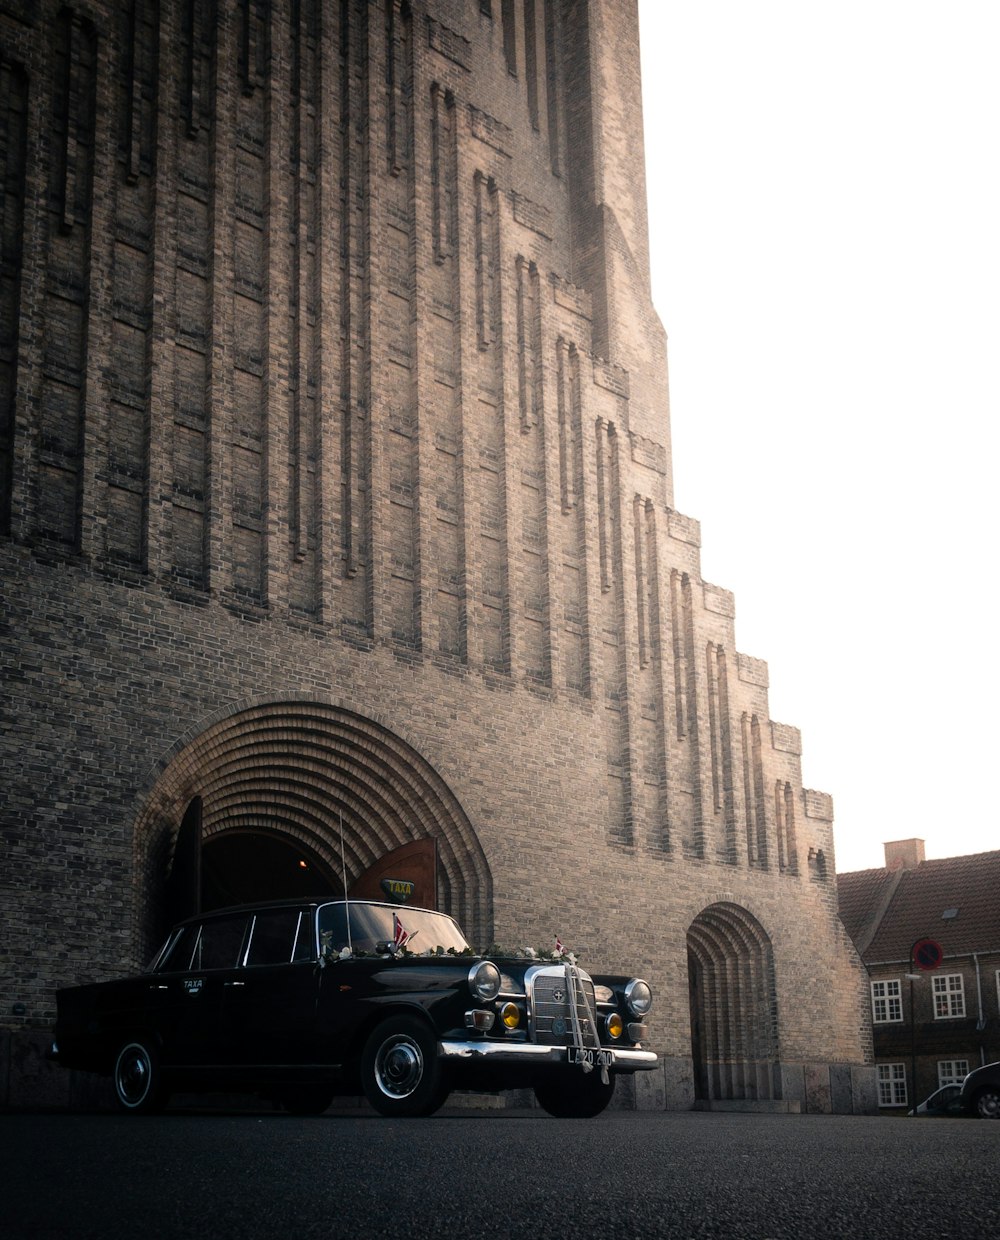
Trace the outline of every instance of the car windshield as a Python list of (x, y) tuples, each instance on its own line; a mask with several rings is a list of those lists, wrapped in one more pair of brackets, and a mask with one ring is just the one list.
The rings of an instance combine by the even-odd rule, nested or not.
[[(348, 948), (355, 953), (375, 952), (380, 944), (395, 944), (417, 954), (431, 952), (438, 948), (459, 952), (470, 950), (469, 944), (456, 923), (447, 915), (423, 909), (350, 901), (327, 904), (320, 907), (318, 914), (320, 941), (324, 954), (338, 954)], [(350, 935), (348, 929), (346, 910), (350, 908)]]

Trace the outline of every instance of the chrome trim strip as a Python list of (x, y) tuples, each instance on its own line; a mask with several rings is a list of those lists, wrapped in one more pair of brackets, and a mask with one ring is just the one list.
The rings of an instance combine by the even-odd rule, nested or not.
[[(445, 1060), (478, 1059), (487, 1059), (497, 1062), (510, 1062), (566, 1064), (567, 1045), (552, 1046), (529, 1043), (514, 1043), (487, 1041), (459, 1041), (449, 1040), (438, 1043), (438, 1057)], [(658, 1056), (653, 1052), (640, 1049), (617, 1047), (601, 1047), (614, 1055), (614, 1067), (619, 1065), (637, 1069), (651, 1069), (657, 1066)]]

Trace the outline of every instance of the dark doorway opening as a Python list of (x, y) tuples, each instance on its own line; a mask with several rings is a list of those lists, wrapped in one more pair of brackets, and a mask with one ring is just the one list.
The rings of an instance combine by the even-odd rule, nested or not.
[(297, 841), (264, 832), (224, 832), (203, 842), (201, 861), (201, 906), (203, 911), (234, 905), (275, 899), (329, 897), (343, 894), (343, 886), (314, 853)]
[(778, 1099), (781, 1095), (777, 1004), (773, 952), (770, 940), (760, 923), (746, 910), (734, 904), (718, 903), (702, 911), (688, 929), (688, 946), (692, 1052), (697, 1099), (709, 1100)]

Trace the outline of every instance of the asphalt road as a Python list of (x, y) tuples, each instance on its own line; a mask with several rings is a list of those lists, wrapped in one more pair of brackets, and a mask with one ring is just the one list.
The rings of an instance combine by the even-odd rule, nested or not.
[(647, 1237), (803, 1238), (994, 1240), (1000, 1235), (1000, 1122), (942, 1119), (610, 1112), (593, 1120), (558, 1121), (538, 1112), (445, 1111), (430, 1120), (391, 1121), (360, 1113), (305, 1119), (276, 1114), (169, 1114), (155, 1118), (60, 1114), (0, 1115), (0, 1235), (6, 1240), (134, 1237), (138, 1240), (254, 1240), (258, 1237), (417, 1240), (427, 1237), (635, 1240)]

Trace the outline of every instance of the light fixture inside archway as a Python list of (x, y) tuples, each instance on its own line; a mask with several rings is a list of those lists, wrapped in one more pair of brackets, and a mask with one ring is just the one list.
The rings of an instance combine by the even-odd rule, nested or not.
[[(137, 869), (145, 885), (155, 887), (171, 864), (179, 821), (192, 797), (201, 798), (201, 836), (206, 856), (222, 836), (279, 836), (328, 881), (348, 887), (386, 853), (416, 840), (433, 839), (437, 847), (440, 907), (458, 919), (472, 941), (486, 945), (492, 937), (492, 882), (485, 856), (465, 812), (443, 779), (421, 754), (382, 724), (337, 706), (309, 701), (261, 703), (219, 719), (181, 749), (166, 766), (151, 791), (136, 827)], [(161, 931), (147, 897), (138, 929), (140, 956)]]

